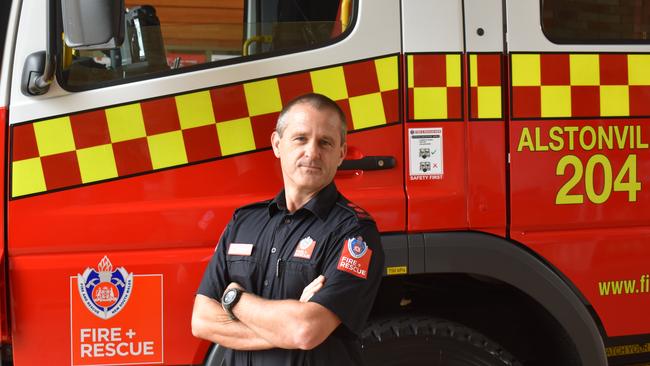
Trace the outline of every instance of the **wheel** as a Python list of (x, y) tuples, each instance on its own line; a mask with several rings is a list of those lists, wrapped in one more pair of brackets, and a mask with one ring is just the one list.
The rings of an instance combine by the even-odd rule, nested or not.
[(207, 355), (203, 365), (206, 366), (222, 366), (224, 363), (224, 353), (225, 349), (217, 344), (213, 344), (210, 349)]
[(459, 324), (439, 319), (428, 317), (400, 317), (371, 322), (362, 335), (363, 356), (367, 366), (408, 366), (522, 366), (515, 358), (500, 346), (476, 331)]

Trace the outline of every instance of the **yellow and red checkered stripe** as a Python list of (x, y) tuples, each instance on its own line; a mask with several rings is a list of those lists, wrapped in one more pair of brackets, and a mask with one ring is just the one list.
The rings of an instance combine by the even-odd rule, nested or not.
[(462, 118), (462, 67), (461, 54), (407, 54), (408, 119), (412, 121), (421, 120), (453, 120)]
[(512, 114), (514, 118), (555, 118), (578, 117), (625, 117), (650, 116), (650, 54), (626, 54), (622, 53), (594, 54), (547, 53), (543, 54), (511, 54)]
[(502, 81), (501, 54), (492, 54), (470, 54), (469, 59), (470, 71), (469, 69), (470, 89), (469, 107), (471, 119), (502, 119)]
[(395, 55), (227, 86), (85, 112), (12, 126), (11, 197), (18, 197), (78, 186), (99, 181), (109, 180), (202, 161), (207, 161), (270, 147), (270, 137), (282, 106), (296, 96), (310, 92), (326, 94), (340, 105), (348, 117), (348, 127), (350, 131), (399, 122), (399, 75), (398, 56)]

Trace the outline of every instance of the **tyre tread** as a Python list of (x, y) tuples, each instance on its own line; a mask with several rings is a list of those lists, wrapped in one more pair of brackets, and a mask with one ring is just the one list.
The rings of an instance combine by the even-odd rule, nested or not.
[(364, 345), (374, 343), (410, 336), (428, 335), (446, 338), (450, 338), (460, 342), (469, 344), (488, 353), (501, 362), (504, 366), (523, 366), (520, 362), (506, 350), (480, 333), (463, 325), (442, 319), (423, 316), (412, 317), (407, 316), (393, 318), (381, 319), (373, 321), (368, 325), (362, 334), (361, 338)]

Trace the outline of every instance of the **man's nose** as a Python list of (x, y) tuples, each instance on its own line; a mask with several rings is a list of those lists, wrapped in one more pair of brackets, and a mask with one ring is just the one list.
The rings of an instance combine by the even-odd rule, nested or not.
[(320, 153), (320, 149), (316, 141), (311, 141), (305, 145), (305, 153), (309, 158), (314, 159), (318, 158)]

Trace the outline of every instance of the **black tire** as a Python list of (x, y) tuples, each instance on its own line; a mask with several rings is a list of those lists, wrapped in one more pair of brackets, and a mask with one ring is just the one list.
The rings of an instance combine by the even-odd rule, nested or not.
[(222, 366), (224, 363), (224, 355), (225, 349), (217, 344), (213, 344), (210, 349), (207, 355), (203, 364), (205, 366)]
[(513, 356), (496, 343), (476, 331), (459, 324), (439, 319), (428, 317), (400, 317), (371, 322), (362, 335), (363, 356), (367, 366), (463, 366), (523, 366)]

